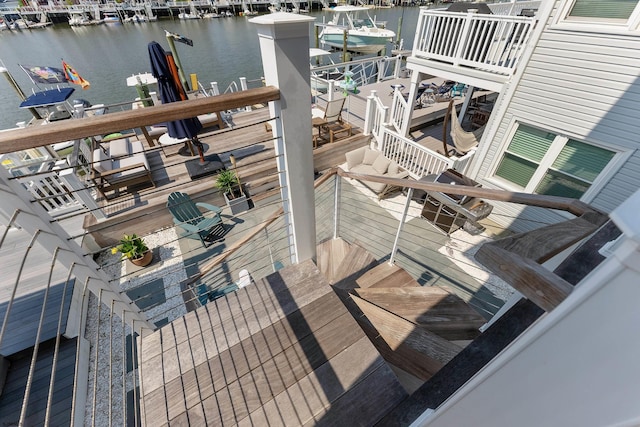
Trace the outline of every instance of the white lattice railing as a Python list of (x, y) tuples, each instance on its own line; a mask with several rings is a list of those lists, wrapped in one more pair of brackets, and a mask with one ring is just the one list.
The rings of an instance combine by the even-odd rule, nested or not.
[(508, 76), (513, 73), (536, 22), (536, 17), (512, 16), (427, 10), (421, 10), (416, 31), (412, 56), (416, 57), (436, 60), (478, 69)]
[(386, 127), (383, 127), (380, 147), (380, 151), (389, 159), (394, 160), (399, 166), (408, 171), (411, 177), (418, 179), (429, 174), (437, 174), (445, 170), (453, 167), (455, 160), (430, 150), (411, 140), (402, 136)]

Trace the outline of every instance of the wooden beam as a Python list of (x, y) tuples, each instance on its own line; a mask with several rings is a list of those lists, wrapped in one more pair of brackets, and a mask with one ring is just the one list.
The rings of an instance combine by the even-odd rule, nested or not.
[(238, 92), (177, 102), (139, 109), (112, 113), (104, 115), (69, 120), (50, 123), (45, 126), (34, 126), (0, 133), (0, 154), (8, 153), (60, 142), (116, 132), (164, 122), (194, 117), (216, 111), (224, 111), (258, 103), (273, 101), (280, 99), (280, 93), (277, 88), (270, 86)]

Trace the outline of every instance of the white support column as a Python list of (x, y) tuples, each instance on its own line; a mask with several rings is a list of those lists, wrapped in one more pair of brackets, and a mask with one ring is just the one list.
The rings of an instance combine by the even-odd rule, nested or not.
[(367, 97), (365, 113), (365, 117), (363, 133), (365, 135), (370, 135), (373, 124), (373, 120), (375, 96), (376, 91), (372, 90), (370, 95)]
[(465, 94), (465, 98), (463, 104), (459, 113), (459, 120), (461, 124), (463, 121), (473, 96), (473, 92), (475, 91), (475, 87), (471, 85), (469, 85)]
[(404, 114), (401, 131), (401, 135), (407, 138), (409, 134), (414, 105), (417, 92), (417, 88), (418, 84), (422, 81), (423, 75), (422, 73), (415, 71), (412, 73), (411, 80), (408, 98), (407, 107)]
[[(241, 90), (244, 91), (248, 89), (247, 78), (245, 77), (241, 77), (239, 78), (240, 82)], [(252, 107), (250, 105), (245, 107), (245, 111), (248, 112), (252, 111)]]
[(218, 82), (212, 82), (210, 83), (212, 91), (212, 95), (215, 96), (220, 94), (219, 89)]
[(271, 117), (280, 117), (273, 128), (285, 219), (290, 231), (293, 247), (292, 261), (296, 263), (316, 257), (315, 204), (313, 181), (314, 177), (310, 95), (310, 71), (308, 61), (309, 25), (315, 18), (287, 13), (275, 13), (256, 17), (249, 21), (257, 25), (266, 85), (280, 88), (280, 100), (269, 104)]

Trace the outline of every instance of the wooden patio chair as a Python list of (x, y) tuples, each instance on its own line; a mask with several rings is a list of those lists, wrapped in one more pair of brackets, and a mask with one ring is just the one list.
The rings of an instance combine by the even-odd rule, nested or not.
[[(173, 216), (174, 224), (183, 230), (180, 236), (200, 240), (205, 248), (208, 247), (206, 239), (212, 232), (215, 228), (222, 227), (221, 213), (222, 209), (216, 206), (205, 203), (194, 203), (187, 193), (174, 192), (169, 195), (167, 203), (167, 207)], [(202, 208), (209, 212), (213, 212), (213, 217), (205, 217), (199, 208)]]
[(328, 102), (325, 109), (323, 118), (324, 122), (320, 125), (325, 131), (329, 132), (330, 138), (330, 143), (333, 143), (336, 135), (346, 132), (350, 137), (352, 134), (352, 129), (351, 125), (343, 120), (342, 115), (342, 111), (344, 104), (346, 98), (339, 98)]

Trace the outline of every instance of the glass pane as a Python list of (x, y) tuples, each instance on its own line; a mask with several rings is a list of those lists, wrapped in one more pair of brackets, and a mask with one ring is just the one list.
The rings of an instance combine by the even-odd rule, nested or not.
[(638, 0), (576, 0), (569, 14), (572, 17), (598, 18), (619, 19), (627, 20), (638, 3)]
[(559, 170), (580, 178), (591, 183), (605, 167), (613, 157), (615, 153), (609, 150), (572, 140), (569, 140), (551, 167), (554, 169)]
[(537, 168), (538, 165), (525, 159), (513, 155), (506, 152), (496, 171), (496, 175), (520, 186), (523, 188), (526, 187)]
[(566, 197), (578, 199), (583, 195), (585, 191), (589, 188), (590, 184), (568, 176), (557, 171), (549, 170), (536, 189), (535, 193), (539, 194)]
[(530, 160), (534, 162), (540, 162), (546, 153), (551, 144), (555, 138), (554, 134), (524, 125), (520, 125), (515, 133), (513, 138), (507, 150), (509, 152)]

